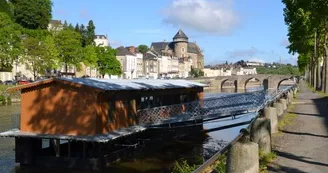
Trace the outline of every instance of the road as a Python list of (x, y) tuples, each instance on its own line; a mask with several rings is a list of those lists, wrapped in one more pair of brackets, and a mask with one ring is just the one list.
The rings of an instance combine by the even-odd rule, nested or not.
[(304, 82), (301, 82), (300, 87), (300, 92), (295, 102), (295, 109), (289, 112), (297, 115), (297, 117), (293, 123), (282, 130), (282, 135), (274, 136), (272, 140), (273, 146), (273, 150), (278, 156), (276, 160), (268, 167), (269, 173), (283, 173), (287, 172), (298, 173), (328, 173), (328, 101), (328, 97), (321, 96), (309, 90), (306, 86)]

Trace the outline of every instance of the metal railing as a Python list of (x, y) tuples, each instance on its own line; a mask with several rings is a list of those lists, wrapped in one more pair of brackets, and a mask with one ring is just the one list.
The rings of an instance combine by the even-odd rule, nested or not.
[(256, 91), (247, 93), (235, 94), (213, 97), (197, 101), (185, 103), (151, 108), (140, 110), (137, 112), (138, 122), (139, 125), (154, 125), (174, 123), (202, 119), (213, 118), (227, 115), (231, 115), (244, 112), (255, 111), (265, 103), (268, 99), (267, 95), (267, 91)]
[[(213, 155), (210, 159), (207, 160), (195, 170), (194, 169), (193, 173), (203, 173), (209, 167), (213, 165), (219, 158), (222, 154), (223, 154), (233, 145), (244, 136), (244, 134), (250, 131), (250, 128), (253, 123), (259, 116), (258, 115), (252, 119), (249, 123), (246, 129), (242, 129), (236, 138), (229, 142), (229, 144), (224, 147), (219, 151)], [(266, 100), (262, 106), (259, 106), (259, 108), (257, 112), (262, 109), (267, 105), (275, 101), (281, 97), (282, 97), (282, 95), (294, 89), (298, 85), (293, 85), (283, 89), (271, 91), (268, 92), (268, 95), (266, 95)]]

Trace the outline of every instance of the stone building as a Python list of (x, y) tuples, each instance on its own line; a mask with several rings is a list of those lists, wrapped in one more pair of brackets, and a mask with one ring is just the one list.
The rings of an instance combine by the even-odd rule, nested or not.
[(200, 48), (196, 43), (197, 42), (189, 42), (189, 39), (184, 32), (180, 29), (173, 38), (172, 42), (165, 42), (167, 41), (159, 42), (153, 42), (149, 48), (157, 54), (163, 56), (171, 56), (181, 58), (191, 58), (193, 68), (203, 69), (204, 67), (204, 56), (201, 49)]

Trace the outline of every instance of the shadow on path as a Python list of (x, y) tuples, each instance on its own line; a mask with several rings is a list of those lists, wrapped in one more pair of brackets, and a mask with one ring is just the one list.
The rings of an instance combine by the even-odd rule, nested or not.
[(326, 163), (317, 162), (313, 161), (305, 160), (306, 159), (313, 159), (311, 158), (302, 156), (298, 156), (290, 153), (278, 151), (274, 151), (275, 153), (281, 157), (284, 157), (289, 159), (296, 160), (302, 162), (304, 162), (310, 164), (324, 166), (328, 167), (328, 164)]
[(304, 135), (317, 137), (328, 138), (328, 136), (323, 135), (319, 135), (310, 133), (296, 132), (289, 131), (285, 130), (282, 130), (281, 132), (295, 135)]
[(287, 172), (294, 173), (308, 173), (295, 168), (285, 167), (287, 166), (282, 166), (278, 164), (273, 164), (275, 165), (270, 165), (268, 166), (268, 170), (272, 171), (273, 172), (277, 172), (282, 173), (280, 172), (287, 173)]

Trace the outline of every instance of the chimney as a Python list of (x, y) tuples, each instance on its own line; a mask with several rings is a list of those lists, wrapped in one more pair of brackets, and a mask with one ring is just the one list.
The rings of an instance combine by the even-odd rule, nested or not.
[(133, 46), (129, 46), (128, 49), (131, 53), (135, 53), (135, 47)]

